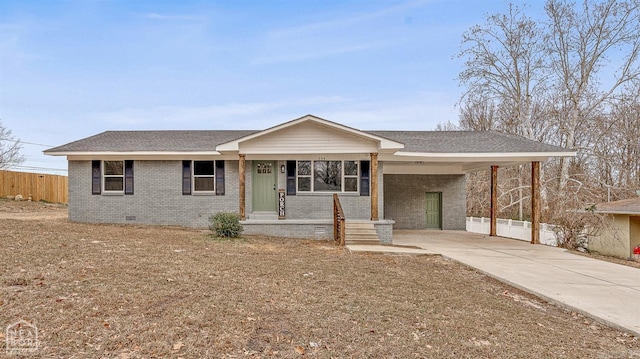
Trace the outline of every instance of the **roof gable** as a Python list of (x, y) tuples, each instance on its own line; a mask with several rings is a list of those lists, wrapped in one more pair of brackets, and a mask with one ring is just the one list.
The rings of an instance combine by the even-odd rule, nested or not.
[[(263, 147), (268, 144), (274, 146), (276, 139), (287, 143), (282, 149), (296, 145), (293, 149), (300, 153), (311, 153), (319, 151), (328, 153), (338, 152), (341, 143), (344, 149), (341, 153), (356, 152), (384, 151), (394, 152), (405, 147), (402, 143), (333, 122), (311, 115), (305, 116), (229, 142), (215, 147), (220, 152), (227, 152), (244, 151), (245, 148), (253, 152), (261, 148), (271, 153), (281, 153), (271, 147), (267, 149)], [(349, 141), (353, 142), (353, 146), (343, 146)], [(314, 141), (313, 134), (319, 135), (318, 139)]]

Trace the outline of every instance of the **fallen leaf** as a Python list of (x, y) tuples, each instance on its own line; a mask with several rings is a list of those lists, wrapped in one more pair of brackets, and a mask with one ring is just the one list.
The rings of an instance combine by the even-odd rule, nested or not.
[(305, 350), (304, 348), (300, 346), (296, 346), (294, 349), (298, 354), (303, 355), (305, 354)]

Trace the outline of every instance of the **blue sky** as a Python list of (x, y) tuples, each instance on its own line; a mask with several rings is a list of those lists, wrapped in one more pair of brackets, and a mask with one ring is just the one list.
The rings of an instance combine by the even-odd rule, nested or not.
[(47, 1), (3, 0), (0, 4), (0, 120), (24, 143), (25, 167), (66, 169), (66, 160), (42, 155), (43, 145), (59, 145), (107, 130), (152, 129), (264, 129), (309, 113), (360, 129), (432, 130), (440, 122), (457, 121), (456, 103), (461, 93), (456, 79), (462, 63), (453, 57), (459, 49), (462, 33), (474, 24), (483, 23), (485, 14), (505, 11), (507, 4), (501, 0), (345, 1)]

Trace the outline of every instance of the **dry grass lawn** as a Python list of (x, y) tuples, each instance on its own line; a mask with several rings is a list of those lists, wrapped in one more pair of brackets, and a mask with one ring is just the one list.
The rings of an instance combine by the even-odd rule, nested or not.
[[(5, 326), (21, 318), (38, 326), (40, 347), (31, 357), (52, 358), (242, 358), (247, 357), (306, 358), (640, 358), (640, 340), (554, 306), (439, 256), (354, 255), (325, 242), (258, 238), (230, 241), (213, 240), (204, 231), (157, 227), (77, 224), (60, 217), (66, 208), (36, 204), (14, 204), (0, 200), (0, 326)], [(630, 303), (630, 311), (638, 306)]]

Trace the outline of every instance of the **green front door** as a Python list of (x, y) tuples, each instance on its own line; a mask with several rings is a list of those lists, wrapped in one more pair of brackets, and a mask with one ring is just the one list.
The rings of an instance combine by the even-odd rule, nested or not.
[(252, 185), (253, 211), (276, 211), (276, 164), (271, 161), (253, 161), (252, 180)]
[(441, 193), (437, 192), (427, 192), (426, 195), (425, 207), (426, 223), (426, 228), (441, 229), (441, 215), (440, 211), (441, 205)]

